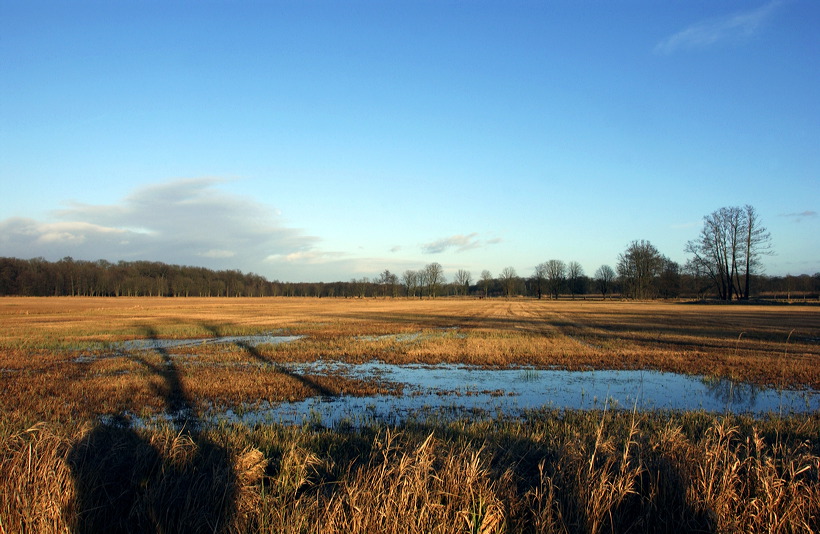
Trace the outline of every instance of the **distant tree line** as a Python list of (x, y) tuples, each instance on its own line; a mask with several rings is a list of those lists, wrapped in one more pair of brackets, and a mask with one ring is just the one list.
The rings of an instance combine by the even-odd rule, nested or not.
[(0, 295), (47, 296), (262, 296), (271, 295), (272, 285), (264, 277), (254, 274), (244, 274), (237, 270), (215, 271), (200, 267), (181, 266), (145, 261), (111, 263), (105, 260), (89, 261), (77, 260), (67, 257), (55, 262), (50, 262), (40, 258), (25, 260), (10, 258), (0, 258)]
[(270, 281), (260, 275), (232, 270), (216, 271), (200, 267), (180, 266), (148, 261), (120, 262), (74, 260), (70, 256), (53, 263), (41, 258), (28, 259), (0, 258), (0, 296), (97, 296), (244, 297), (286, 296), (374, 298), (379, 297), (435, 298), (441, 296), (565, 298), (585, 298), (595, 295), (605, 298), (655, 299), (688, 298), (749, 299), (752, 295), (784, 299), (817, 298), (820, 293), (820, 274), (792, 276), (767, 276), (759, 272), (760, 256), (772, 253), (770, 237), (752, 206), (722, 208), (705, 217), (703, 228), (698, 238), (686, 244), (686, 251), (693, 256), (682, 266), (660, 253), (655, 246), (645, 240), (632, 241), (618, 257), (616, 266), (600, 265), (590, 278), (579, 262), (552, 259), (536, 265), (531, 276), (521, 278), (513, 267), (505, 267), (496, 278), (485, 269), (475, 281), (469, 271), (460, 268), (449, 282), (440, 263), (433, 262), (417, 270), (407, 270), (400, 275), (385, 270), (373, 278), (363, 277), (344, 282), (290, 282)]
[[(0, 257), (0, 296), (153, 296), (176, 297), (254, 297), (277, 296), (372, 298), (426, 298), (450, 296), (466, 296), (481, 298), (526, 296), (536, 298), (662, 298), (704, 298), (716, 295), (709, 277), (680, 267), (666, 257), (654, 257), (655, 250), (649, 243), (640, 241), (630, 245), (620, 259), (617, 271), (608, 265), (600, 266), (592, 277), (586, 276), (579, 263), (550, 260), (538, 265), (531, 277), (519, 277), (513, 267), (506, 267), (496, 278), (486, 269), (476, 281), (468, 270), (459, 270), (450, 282), (444, 277), (442, 267), (436, 262), (418, 270), (407, 270), (400, 276), (386, 270), (376, 276), (335, 282), (294, 282), (270, 281), (260, 275), (232, 270), (222, 271), (144, 261), (111, 263), (105, 260), (85, 261), (66, 258), (52, 263), (41, 258), (23, 259)], [(820, 272), (814, 275), (753, 277), (757, 295), (784, 299), (817, 298), (820, 293)], [(649, 265), (639, 265), (644, 260)]]

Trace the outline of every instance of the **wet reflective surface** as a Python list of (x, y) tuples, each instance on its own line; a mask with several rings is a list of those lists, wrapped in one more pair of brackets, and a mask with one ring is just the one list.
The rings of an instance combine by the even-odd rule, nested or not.
[(404, 384), (401, 396), (384, 395), (365, 397), (316, 397), (301, 401), (267, 405), (263, 409), (212, 415), (249, 424), (266, 423), (316, 424), (329, 427), (344, 424), (358, 425), (378, 421), (390, 424), (432, 415), (456, 417), (471, 413), (516, 416), (528, 410), (541, 408), (588, 409), (614, 408), (648, 410), (703, 410), (713, 412), (747, 413), (755, 415), (801, 413), (820, 409), (820, 392), (812, 390), (794, 391), (758, 387), (743, 383), (653, 371), (571, 371), (524, 368), (496, 369), (447, 365), (392, 365), (376, 362), (354, 365), (321, 361), (310, 364), (289, 366), (293, 373), (343, 375)]
[(72, 359), (76, 363), (90, 363), (102, 359), (120, 357), (123, 351), (146, 351), (163, 352), (176, 348), (191, 347), (196, 347), (208, 345), (237, 345), (244, 348), (254, 348), (266, 343), (273, 345), (295, 341), (304, 337), (300, 335), (284, 335), (262, 334), (260, 335), (224, 336), (208, 338), (180, 339), (143, 338), (114, 343), (109, 347), (115, 351), (108, 354), (82, 354)]
[[(346, 377), (382, 384), (402, 393), (397, 395), (353, 396), (318, 396), (295, 402), (263, 403), (261, 409), (255, 399), (248, 399), (248, 407), (225, 411), (213, 409), (205, 415), (205, 420), (215, 423), (226, 420), (252, 425), (260, 423), (310, 424), (332, 427), (339, 425), (363, 425), (377, 422), (396, 424), (417, 418), (439, 417), (452, 419), (471, 414), (517, 416), (534, 409), (593, 409), (684, 410), (757, 415), (802, 413), (820, 410), (820, 391), (807, 389), (798, 391), (761, 387), (734, 381), (654, 371), (624, 371), (602, 370), (573, 371), (529, 368), (489, 368), (460, 365), (394, 365), (376, 361), (360, 364), (347, 364), (339, 361), (319, 360), (308, 364), (272, 363), (260, 366), (260, 372), (284, 373), (295, 377), (306, 376)], [(185, 339), (145, 338), (115, 344), (117, 351), (157, 351), (170, 358), (166, 350), (207, 345), (237, 345), (246, 349), (261, 345), (292, 342), (304, 336), (277, 334)], [(360, 337), (362, 341), (389, 339), (413, 342), (422, 334), (400, 334), (388, 336)], [(76, 360), (101, 358), (97, 356), (79, 356)]]
[(125, 341), (117, 344), (115, 347), (121, 350), (163, 350), (181, 347), (221, 344), (241, 344), (247, 346), (257, 346), (263, 344), (276, 344), (294, 341), (304, 337), (297, 335), (287, 335), (289, 336), (265, 334), (261, 335), (239, 336), (224, 336), (211, 338), (193, 339), (158, 339), (150, 338)]

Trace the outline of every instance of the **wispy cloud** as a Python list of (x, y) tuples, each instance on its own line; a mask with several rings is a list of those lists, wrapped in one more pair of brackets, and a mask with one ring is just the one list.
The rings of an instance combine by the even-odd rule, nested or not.
[(701, 21), (685, 28), (658, 43), (655, 47), (655, 53), (668, 54), (684, 49), (703, 48), (725, 41), (734, 41), (752, 36), (757, 32), (781, 5), (782, 1), (776, 0), (755, 9), (736, 13), (727, 16)]
[(147, 186), (136, 190), (120, 202), (112, 205), (90, 205), (76, 202), (52, 214), (57, 221), (41, 221), (25, 218), (13, 218), (0, 221), (0, 249), (6, 255), (25, 258), (42, 256), (48, 259), (57, 259), (67, 256), (83, 259), (134, 260), (143, 259), (216, 268), (239, 268), (245, 270), (256, 270), (271, 255), (286, 255), (312, 250), (319, 240), (283, 224), (277, 217), (273, 209), (252, 199), (232, 194), (219, 187), (221, 180), (208, 178), (175, 181)]
[(779, 215), (792, 220), (799, 223), (805, 218), (814, 218), (818, 217), (818, 212), (811, 210), (805, 210), (807, 211), (799, 212), (786, 213)]
[(427, 243), (421, 245), (422, 252), (426, 254), (438, 254), (453, 249), (457, 252), (461, 252), (490, 244), (495, 244), (502, 241), (498, 238), (485, 241), (480, 240), (477, 233), (471, 233), (467, 235), (458, 234)]
[(330, 262), (335, 262), (346, 255), (340, 252), (332, 252), (316, 250), (302, 250), (285, 254), (273, 254), (265, 258), (265, 261), (275, 263), (283, 262), (301, 264), (322, 264)]

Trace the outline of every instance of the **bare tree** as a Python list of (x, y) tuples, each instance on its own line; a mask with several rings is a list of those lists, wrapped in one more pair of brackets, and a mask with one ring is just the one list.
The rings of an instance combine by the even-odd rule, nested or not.
[(747, 300), (750, 296), (750, 280), (753, 273), (753, 269), (758, 269), (760, 264), (759, 259), (761, 255), (768, 255), (773, 254), (771, 242), (771, 234), (761, 225), (758, 214), (753, 206), (747, 204), (744, 208), (746, 228), (745, 243), (745, 258), (746, 262), (744, 276), (744, 285), (743, 298)]
[(402, 274), (402, 279), (405, 286), (408, 297), (415, 297), (415, 296), (420, 284), (420, 276), (418, 271), (412, 270), (407, 270)]
[(545, 284), (547, 277), (547, 263), (541, 263), (536, 265), (533, 276), (533, 280), (535, 284), (538, 299), (542, 299), (542, 290)]
[(367, 277), (363, 277), (359, 279), (355, 278), (351, 279), (351, 286), (355, 295), (352, 296), (356, 296), (360, 298), (365, 298), (367, 294), (367, 289), (370, 283), (370, 281)]
[(595, 271), (595, 280), (599, 291), (604, 299), (611, 290), (615, 277), (615, 271), (608, 265), (602, 265)]
[(566, 277), (566, 266), (564, 262), (556, 259), (553, 259), (546, 262), (546, 273), (547, 285), (552, 296), (557, 299), (565, 283)]
[(624, 253), (620, 254), (617, 269), (625, 290), (633, 299), (648, 299), (654, 295), (654, 283), (656, 278), (660, 273), (663, 267), (663, 257), (650, 242), (643, 240), (634, 241), (629, 245)]
[(434, 297), (437, 295), (440, 285), (444, 283), (445, 279), (442, 266), (438, 262), (434, 262), (427, 265), (424, 270), (424, 284), (427, 288), (429, 297)]
[(382, 290), (382, 295), (385, 296), (389, 295), (395, 297), (397, 291), (398, 277), (387, 269), (381, 273), (378, 279), (378, 283)]
[(499, 277), (501, 281), (504, 288), (505, 294), (508, 297), (512, 296), (516, 293), (517, 277), (517, 273), (513, 267), (509, 266), (504, 268), (501, 273)]
[(467, 295), (471, 281), (471, 272), (461, 269), (459, 269), (456, 273), (454, 281), (456, 287), (460, 294)]
[(569, 290), (573, 299), (576, 293), (581, 293), (581, 280), (584, 275), (583, 269), (579, 262), (575, 261), (570, 261), (567, 266), (567, 274)]
[(660, 295), (664, 298), (675, 298), (679, 296), (681, 291), (681, 282), (680, 265), (667, 257), (663, 257), (662, 262), (662, 269), (658, 279), (658, 288)]
[(761, 226), (758, 215), (752, 206), (741, 207), (724, 207), (703, 218), (704, 225), (698, 238), (687, 243), (685, 251), (693, 255), (692, 262), (696, 264), (698, 269), (706, 273), (713, 282), (721, 299), (730, 300), (734, 297), (741, 299), (748, 299), (750, 289), (750, 279), (755, 269), (759, 267), (759, 256), (771, 253), (771, 237), (767, 230)]
[(493, 281), (493, 277), (490, 271), (486, 269), (482, 271), (480, 278), (480, 284), (484, 290), (485, 298), (488, 296), (489, 287)]

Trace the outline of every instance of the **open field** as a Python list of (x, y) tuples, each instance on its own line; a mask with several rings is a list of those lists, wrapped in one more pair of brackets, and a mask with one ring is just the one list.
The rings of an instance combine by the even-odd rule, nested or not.
[[(701, 413), (648, 413), (541, 410), (522, 418), (413, 422), (396, 429), (377, 426), (339, 429), (271, 425), (199, 427), (198, 417), (212, 407), (240, 409), (259, 401), (295, 400), (316, 395), (395, 393), (395, 385), (340, 376), (294, 374), (283, 364), (319, 360), (439, 363), (579, 369), (650, 369), (732, 378), (784, 388), (820, 387), (820, 311), (817, 307), (525, 300), (164, 299), (0, 298), (0, 452), (0, 532), (178, 531), (277, 532), (732, 532), (736, 531), (813, 532), (820, 526), (820, 418), (818, 414), (758, 420)], [(304, 336), (281, 344), (161, 344), (159, 340), (261, 335)], [(141, 428), (98, 422), (126, 412), (146, 416), (173, 412), (173, 421)], [(154, 340), (155, 350), (130, 350), (126, 340)]]
[[(344, 377), (294, 376), (276, 364), (324, 359), (359, 363), (375, 359), (391, 363), (463, 363), (490, 366), (524, 365), (573, 369), (648, 369), (730, 378), (763, 385), (820, 388), (820, 308), (795, 306), (736, 306), (610, 302), (511, 300), (195, 299), (0, 298), (0, 372), (11, 380), (2, 397), (4, 410), (29, 425), (41, 420), (87, 420), (97, 415), (127, 411), (138, 414), (166, 409), (169, 377), (198, 410), (207, 405), (234, 407), (257, 401), (297, 400), (320, 393), (365, 395), (389, 391), (389, 385), (368, 383)], [(250, 346), (243, 344), (185, 346), (141, 353), (110, 349), (119, 341), (138, 339), (199, 338), (270, 333), (305, 336), (287, 344)], [(173, 356), (173, 378), (166, 365)]]

